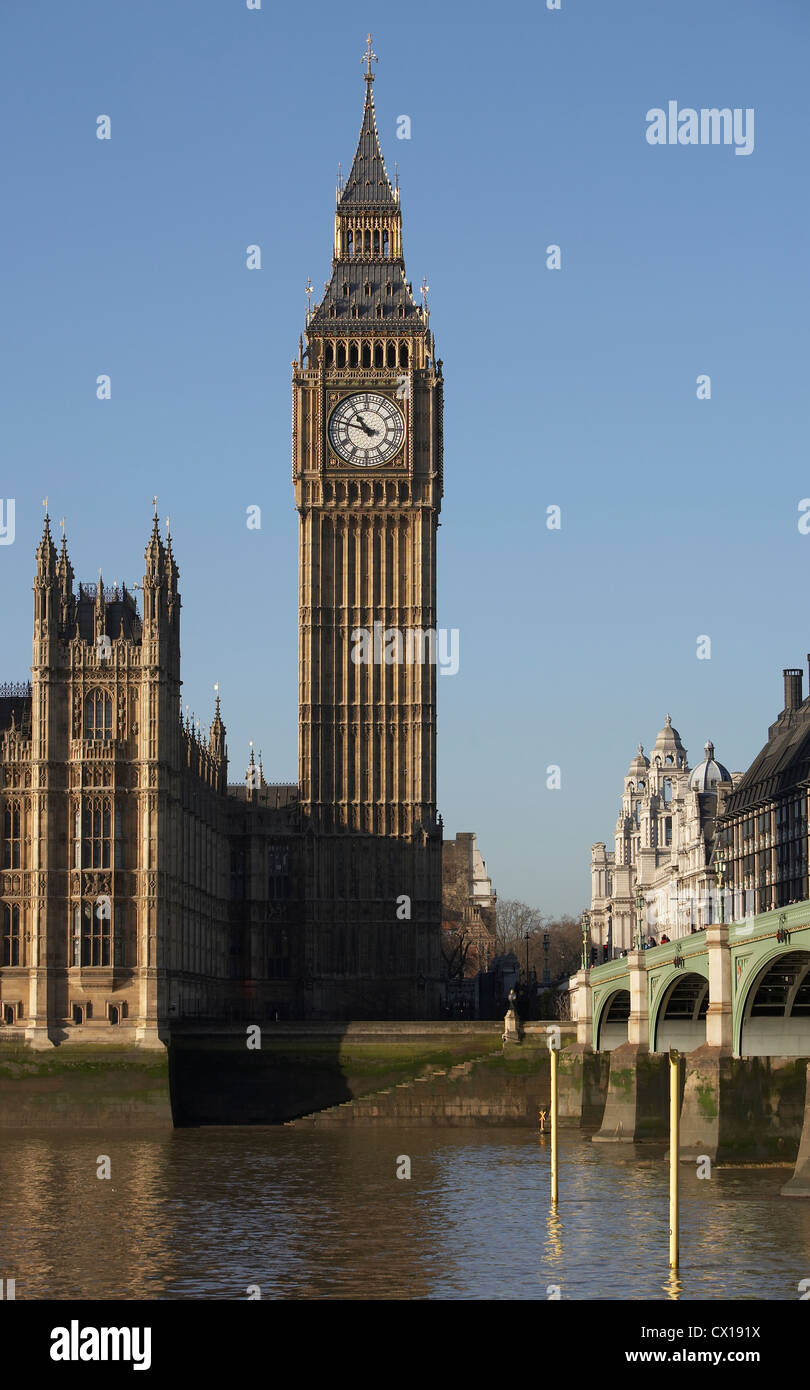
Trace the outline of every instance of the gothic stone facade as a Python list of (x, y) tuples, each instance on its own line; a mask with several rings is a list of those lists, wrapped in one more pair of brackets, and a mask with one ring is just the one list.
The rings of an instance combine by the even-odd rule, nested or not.
[(332, 275), (321, 302), (310, 311), (293, 374), (293, 484), (300, 521), (299, 786), (268, 786), (251, 760), (245, 785), (229, 786), (225, 731), (218, 704), (207, 736), (180, 714), (180, 601), (177, 564), (155, 521), (146, 554), (141, 613), (131, 591), (75, 584), (64, 536), (58, 556), (47, 519), (36, 562), (31, 686), (0, 688), (0, 911), (3, 927), (0, 1026), (37, 1044), (104, 1037), (156, 1045), (173, 1023), (191, 1019), (431, 1017), (439, 1011), (442, 824), (436, 808), (436, 665), (430, 654), (436, 631), (436, 538), (442, 491), (442, 365), (436, 358), (426, 305), (416, 306), (403, 262), (399, 192), (388, 180), (378, 141), (369, 61), (361, 133), (351, 173), (338, 197)]

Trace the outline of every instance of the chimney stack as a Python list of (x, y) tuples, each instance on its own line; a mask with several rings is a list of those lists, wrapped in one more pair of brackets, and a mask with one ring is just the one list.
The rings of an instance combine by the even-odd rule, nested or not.
[(784, 708), (788, 710), (797, 709), (802, 703), (802, 695), (803, 673), (801, 669), (789, 668), (783, 670), (784, 686)]

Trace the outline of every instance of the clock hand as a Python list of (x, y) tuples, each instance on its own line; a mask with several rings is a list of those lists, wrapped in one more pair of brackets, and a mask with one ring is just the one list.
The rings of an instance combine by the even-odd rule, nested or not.
[(376, 432), (368, 427), (360, 415), (356, 415), (355, 420), (368, 436), (373, 436)]

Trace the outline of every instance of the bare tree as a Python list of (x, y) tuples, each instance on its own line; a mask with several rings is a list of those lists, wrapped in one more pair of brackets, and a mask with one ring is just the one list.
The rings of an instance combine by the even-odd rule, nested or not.
[[(529, 970), (535, 972), (541, 981), (547, 964), (551, 980), (557, 980), (575, 972), (579, 968), (581, 957), (581, 929), (579, 919), (569, 914), (555, 919), (544, 917), (540, 910), (517, 900), (499, 899), (497, 905), (497, 948), (500, 953), (514, 952), (524, 972), (526, 964), (526, 933), (529, 933), (528, 952)], [(547, 957), (544, 947), (544, 936), (547, 932), (550, 941)]]
[(539, 910), (517, 900), (503, 899), (499, 898), (496, 905), (496, 948), (501, 955), (511, 951), (520, 959), (525, 959), (525, 935), (528, 930), (531, 939), (537, 931), (542, 931), (542, 916)]

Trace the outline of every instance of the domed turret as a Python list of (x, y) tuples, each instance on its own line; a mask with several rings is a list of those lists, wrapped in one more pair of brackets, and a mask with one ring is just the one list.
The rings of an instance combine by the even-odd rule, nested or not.
[(643, 776), (647, 771), (649, 767), (649, 759), (645, 756), (642, 744), (639, 744), (636, 753), (633, 758), (629, 767), (627, 776), (632, 777)]
[(710, 740), (704, 746), (705, 759), (693, 771), (690, 777), (689, 784), (691, 790), (701, 793), (715, 791), (719, 782), (731, 782), (731, 775), (725, 766), (714, 760), (714, 745)]
[(687, 766), (687, 755), (678, 732), (672, 725), (671, 716), (667, 713), (665, 725), (658, 734), (652, 752), (654, 761), (660, 760), (661, 764), (672, 764), (683, 769)]

